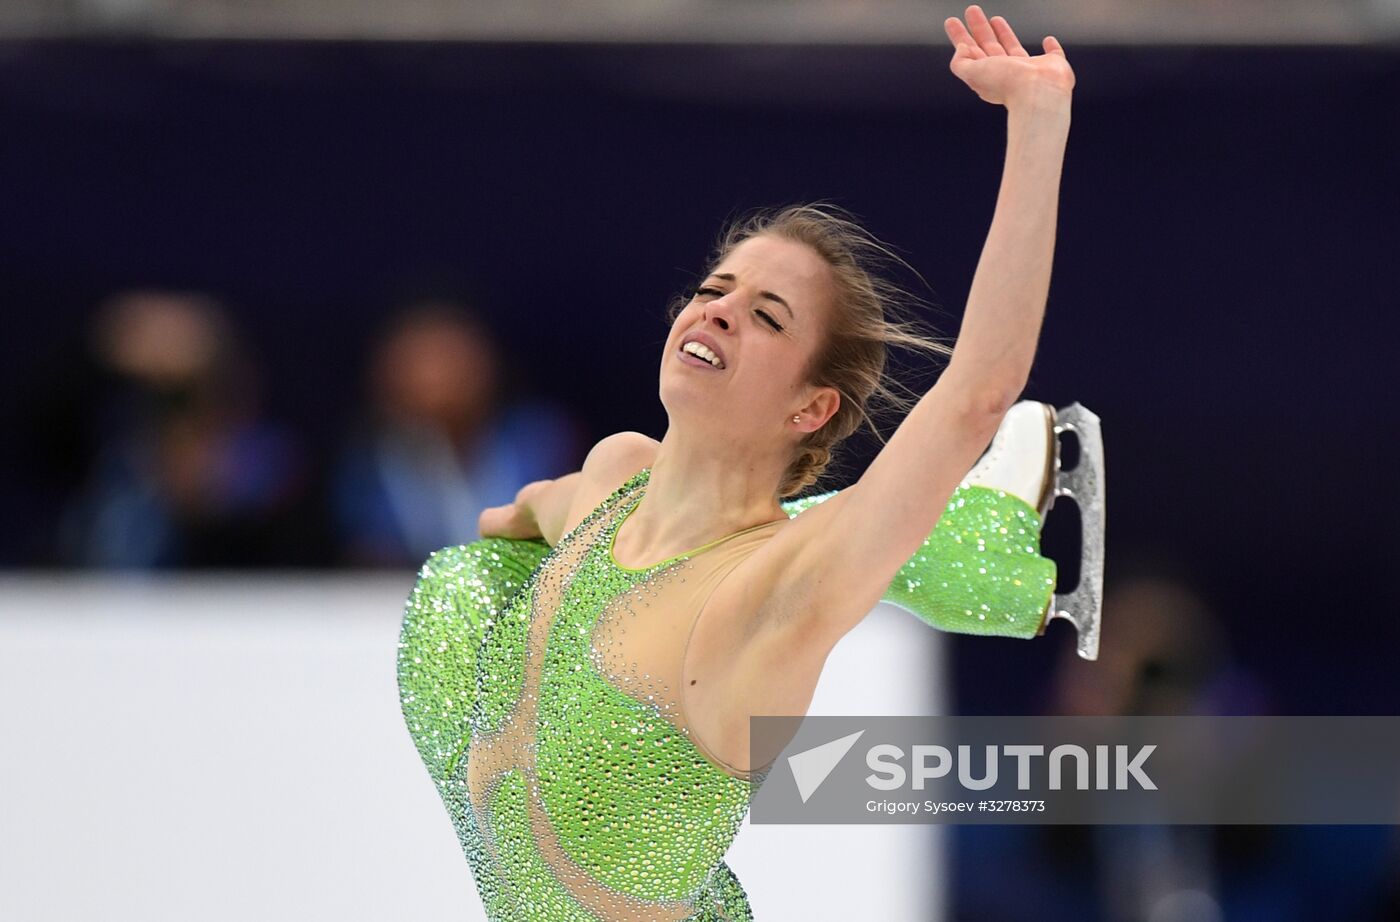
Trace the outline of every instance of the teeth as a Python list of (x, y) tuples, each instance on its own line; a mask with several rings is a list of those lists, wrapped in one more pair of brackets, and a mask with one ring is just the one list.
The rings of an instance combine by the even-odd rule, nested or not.
[(697, 341), (692, 341), (685, 344), (682, 348), (683, 351), (701, 358), (708, 362), (713, 366), (717, 368), (724, 367), (718, 356), (711, 350)]

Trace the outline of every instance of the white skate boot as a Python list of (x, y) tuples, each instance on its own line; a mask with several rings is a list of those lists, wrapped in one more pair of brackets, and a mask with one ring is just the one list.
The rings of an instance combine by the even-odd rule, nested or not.
[[(1098, 658), (1103, 578), (1105, 508), (1103, 447), (1099, 417), (1076, 402), (1058, 411), (1049, 405), (1025, 399), (1011, 406), (986, 452), (964, 479), (963, 484), (1001, 490), (1020, 498), (1037, 510), (1042, 522), (1059, 497), (1068, 497), (1079, 506), (1082, 530), (1079, 585), (1069, 594), (1055, 594), (1045, 613), (1046, 622), (1059, 617), (1072, 622), (1078, 634), (1077, 651), (1085, 660)], [(1059, 435), (1074, 432), (1079, 442), (1079, 461), (1073, 469), (1061, 470)]]

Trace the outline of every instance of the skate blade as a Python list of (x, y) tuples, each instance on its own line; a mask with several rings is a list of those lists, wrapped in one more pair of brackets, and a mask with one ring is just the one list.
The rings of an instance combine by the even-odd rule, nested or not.
[[(1099, 648), (1104, 560), (1105, 495), (1104, 486), (1104, 457), (1100, 417), (1076, 402), (1055, 412), (1055, 461), (1056, 475), (1051, 507), (1060, 496), (1068, 497), (1079, 507), (1081, 522), (1081, 559), (1079, 583), (1072, 593), (1055, 594), (1049, 619), (1061, 618), (1070, 621), (1077, 631), (1077, 653), (1086, 660), (1097, 660)], [(1059, 434), (1072, 431), (1079, 441), (1079, 462), (1072, 471), (1060, 471)]]

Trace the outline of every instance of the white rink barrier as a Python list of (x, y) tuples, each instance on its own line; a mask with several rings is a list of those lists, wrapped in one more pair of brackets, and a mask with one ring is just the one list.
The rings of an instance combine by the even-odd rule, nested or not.
[[(485, 919), (450, 823), (402, 724), (394, 676), (401, 608), (414, 579), (410, 572), (395, 576), (231, 575), (108, 577), (66, 575), (0, 576), (0, 918), (7, 922), (296, 920)], [(759, 922), (865, 918), (917, 922), (943, 919), (943, 829), (931, 826), (754, 826), (746, 822), (727, 859), (748, 892)], [(942, 636), (904, 611), (882, 604), (832, 653), (810, 710), (814, 714), (931, 714), (944, 712)]]

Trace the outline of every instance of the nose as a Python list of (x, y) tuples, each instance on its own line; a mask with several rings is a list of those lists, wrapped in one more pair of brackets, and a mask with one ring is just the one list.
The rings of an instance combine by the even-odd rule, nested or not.
[(713, 318), (720, 329), (727, 331), (731, 328), (733, 309), (730, 303), (730, 295), (725, 295), (705, 304), (702, 316), (707, 319)]

